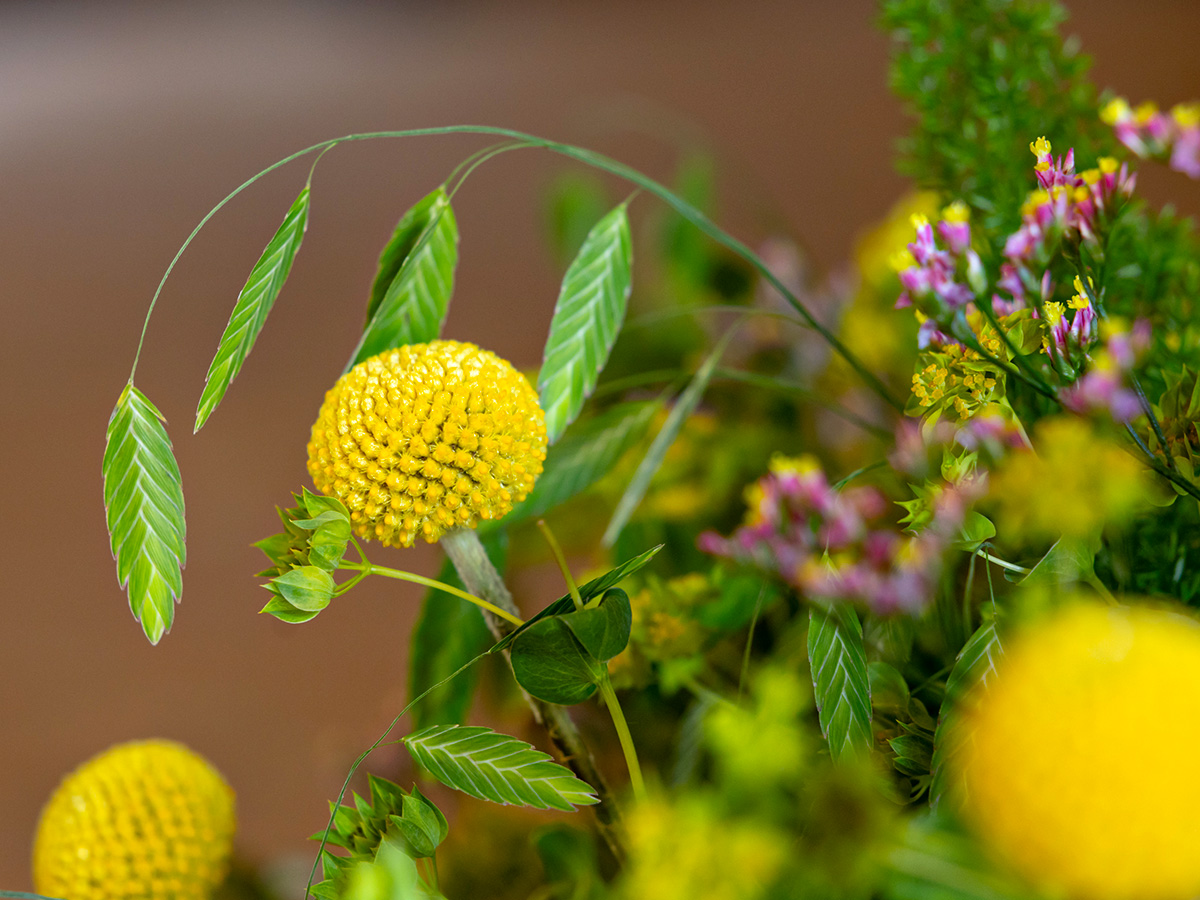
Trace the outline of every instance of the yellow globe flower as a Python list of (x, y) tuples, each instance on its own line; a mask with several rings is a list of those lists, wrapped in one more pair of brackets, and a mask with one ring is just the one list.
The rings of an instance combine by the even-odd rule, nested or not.
[(1186, 618), (1153, 609), (1079, 605), (1057, 614), (1013, 643), (963, 719), (961, 765), (967, 813), (984, 839), (1032, 881), (1053, 891), (1088, 900), (1184, 900), (1200, 895), (1200, 767), (1195, 759), (1200, 740), (1200, 627)]
[(235, 825), (233, 792), (210, 763), (180, 744), (156, 740), (117, 745), (85, 763), (62, 782), (42, 811), (34, 847), (34, 880), (37, 893), (72, 900), (207, 900), (226, 874)]
[(454, 526), (475, 527), (480, 520), (499, 518), (527, 496), (542, 469), (547, 445), (544, 416), (533, 388), (509, 363), (469, 343), (436, 340), (427, 344), (408, 345), (370, 358), (345, 374), (327, 394), (308, 444), (309, 472), (318, 490), (341, 500), (350, 511), (354, 530), (360, 537), (380, 540), (385, 546), (411, 546), (418, 535), (433, 543)]

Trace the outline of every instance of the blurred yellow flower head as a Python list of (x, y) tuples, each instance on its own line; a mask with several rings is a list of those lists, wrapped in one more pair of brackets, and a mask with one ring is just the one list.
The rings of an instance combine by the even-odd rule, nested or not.
[(1194, 755), (1200, 743), (1200, 625), (1181, 616), (1146, 608), (1107, 607), (1077, 603), (1014, 640), (961, 722), (961, 772), (967, 813), (983, 839), (1031, 880), (1048, 891), (1091, 900), (1184, 900), (1200, 895), (1200, 770)]
[(36, 835), (33, 860), (35, 888), (41, 894), (73, 900), (207, 900), (226, 874), (235, 825), (233, 792), (210, 763), (180, 744), (156, 740), (117, 745), (82, 765), (62, 782), (43, 810)]

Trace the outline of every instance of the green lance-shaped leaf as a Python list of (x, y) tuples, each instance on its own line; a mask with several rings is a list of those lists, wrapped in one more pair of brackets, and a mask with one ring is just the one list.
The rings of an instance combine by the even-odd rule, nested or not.
[(667, 452), (678, 436), (685, 422), (699, 404), (718, 363), (735, 332), (732, 328), (704, 361), (675, 403), (662, 427), (634, 473), (611, 518), (602, 539), (604, 546), (612, 546), (643, 498), (654, 476), (661, 466)]
[(538, 517), (583, 492), (608, 474), (621, 458), (643, 437), (661, 406), (657, 401), (635, 401), (614, 406), (597, 416), (572, 426), (555, 445), (548, 450), (543, 472), (526, 500), (518, 504), (500, 523), (507, 528), (521, 521)]
[(181, 570), (185, 562), (185, 516), (181, 477), (160, 411), (130, 382), (121, 394), (108, 424), (102, 469), (107, 523), (120, 586), (127, 589), (130, 606), (152, 644), (156, 644), (173, 623), (174, 603), (182, 598)]
[(850, 754), (862, 754), (870, 749), (872, 742), (871, 721), (872, 717), (869, 676), (863, 643), (862, 627), (852, 607), (840, 604), (825, 610), (811, 608), (807, 645), (820, 726), (834, 759)]
[(441, 783), (477, 798), (499, 803), (571, 811), (575, 806), (598, 803), (593, 789), (547, 755), (518, 739), (478, 726), (445, 725), (428, 728), (403, 739), (414, 759)]
[(306, 185), (292, 205), (279, 228), (253, 268), (239, 296), (206, 376), (206, 384), (199, 402), (194, 430), (199, 431), (225, 395), (227, 389), (242, 367), (265, 323), (267, 317), (289, 274), (306, 229), (310, 205), (310, 189)]
[(381, 254), (378, 270), (368, 305), (368, 319), (358, 347), (347, 369), (379, 353), (402, 345), (429, 342), (439, 336), (449, 305), (458, 253), (458, 229), (450, 200), (443, 187), (439, 187), (404, 214)]
[(564, 277), (546, 343), (538, 379), (539, 401), (544, 411), (548, 440), (552, 445), (580, 412), (584, 402), (594, 389), (599, 375), (606, 363), (623, 321), (631, 288), (632, 249), (629, 224), (625, 204), (621, 204), (602, 219), (592, 228)]
[(1005, 651), (994, 620), (984, 623), (967, 641), (959, 653), (947, 679), (945, 695), (935, 730), (929, 799), (931, 807), (936, 810), (947, 792), (949, 780), (946, 764), (948, 759), (954, 755), (960, 742), (967, 738), (955, 724), (955, 704), (961, 701), (968, 691), (977, 684), (985, 684), (995, 675), (998, 662)]

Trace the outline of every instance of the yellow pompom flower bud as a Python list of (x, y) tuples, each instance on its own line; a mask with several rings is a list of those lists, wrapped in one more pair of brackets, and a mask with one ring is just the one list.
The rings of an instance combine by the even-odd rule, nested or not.
[(117, 745), (85, 763), (63, 781), (43, 809), (36, 836), (33, 859), (35, 888), (39, 894), (73, 900), (207, 900), (226, 875), (235, 825), (233, 792), (214, 768), (202, 758), (178, 743), (157, 740)]
[(1158, 610), (1078, 604), (1054, 615), (1011, 643), (996, 670), (964, 716), (961, 766), (968, 814), (985, 840), (1035, 883), (1057, 894), (1090, 900), (1182, 900), (1200, 895), (1200, 769), (1194, 756), (1200, 743), (1200, 627), (1188, 619)]
[(455, 526), (474, 528), (481, 520), (501, 518), (528, 495), (543, 467), (547, 443), (544, 416), (533, 387), (510, 363), (470, 343), (435, 341), (386, 351), (354, 367), (328, 392), (308, 443), (308, 469), (318, 490), (341, 500), (350, 511), (354, 530), (362, 538), (377, 539), (386, 546), (411, 546), (418, 535), (433, 543)]

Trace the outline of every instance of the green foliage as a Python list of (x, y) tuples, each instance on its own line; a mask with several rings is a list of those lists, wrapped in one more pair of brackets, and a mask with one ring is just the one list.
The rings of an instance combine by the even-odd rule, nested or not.
[(997, 663), (1004, 651), (996, 624), (994, 620), (984, 623), (968, 640), (959, 653), (947, 680), (943, 706), (939, 715), (934, 740), (934, 750), (930, 763), (932, 778), (930, 789), (930, 806), (936, 811), (946, 795), (948, 784), (946, 761), (952, 756), (959, 741), (965, 739), (961, 729), (954, 724), (955, 706), (976, 684), (985, 684), (995, 673)]
[(598, 598), (589, 600), (584, 608), (541, 618), (525, 627), (510, 645), (511, 661), (514, 675), (519, 684), (533, 696), (548, 702), (565, 705), (581, 702), (591, 696), (606, 676), (605, 662), (619, 654), (628, 645), (632, 618), (628, 595), (622, 590), (613, 587)]
[(522, 521), (536, 518), (582, 493), (607, 475), (624, 455), (644, 436), (661, 404), (653, 401), (632, 401), (614, 406), (592, 418), (573, 424), (547, 452), (544, 470), (526, 500), (516, 505), (503, 521), (503, 526), (509, 528)]
[(985, 856), (976, 842), (959, 827), (942, 817), (930, 815), (915, 819), (906, 826), (901, 838), (888, 853), (881, 895), (886, 900), (1033, 900), (1038, 896), (1007, 874), (998, 870)]
[(458, 230), (450, 199), (440, 186), (404, 214), (381, 254), (377, 273), (368, 303), (367, 320), (362, 337), (347, 369), (379, 353), (403, 345), (429, 342), (439, 336), (449, 305), (458, 253)]
[(251, 350), (289, 274), (307, 226), (310, 203), (310, 188), (306, 185), (293, 204), (252, 270), (239, 296), (206, 376), (206, 384), (199, 401), (194, 430), (198, 432), (221, 401)]
[(518, 739), (478, 726), (443, 725), (429, 728), (402, 739), (415, 760), (441, 783), (474, 797), (498, 803), (570, 811), (576, 806), (597, 803), (593, 789), (545, 754)]
[[(479, 609), (461, 598), (432, 588), (424, 597), (421, 613), (411, 638), (408, 689), (411, 700), (432, 689), (412, 711), (414, 728), (419, 729), (438, 724), (459, 724), (464, 721), (474, 695), (475, 673), (469, 670), (440, 687), (433, 687), (489, 648), (490, 633)], [(507, 544), (502, 531), (484, 540), (490, 559), (499, 571), (503, 572)], [(452, 563), (446, 560), (436, 580), (462, 588), (463, 584)]]
[[(580, 586), (579, 591), (581, 598), (585, 605), (591, 605), (624, 579), (646, 566), (663, 547), (656, 546), (635, 557), (628, 560), (606, 573)], [(506, 649), (526, 630), (541, 620), (573, 611), (575, 607), (573, 596), (567, 594), (545, 607), (513, 632), (495, 644), (490, 652), (495, 653)]]
[(668, 450), (675, 441), (688, 417), (695, 411), (719, 362), (735, 332), (732, 328), (703, 362), (687, 386), (674, 403), (666, 420), (633, 475), (614, 511), (603, 536), (603, 543), (607, 546), (612, 546), (643, 498), (654, 476), (661, 466)]
[(834, 760), (849, 755), (861, 755), (869, 752), (872, 743), (870, 683), (864, 649), (862, 628), (856, 613), (849, 605), (838, 605), (825, 611), (814, 607), (810, 610), (807, 646), (821, 728)]
[(311, 620), (330, 603), (337, 590), (332, 574), (339, 568), (351, 536), (351, 524), (348, 510), (337, 498), (314, 494), (306, 488), (294, 497), (297, 505), (287, 510), (277, 509), (285, 530), (255, 544), (268, 558), (272, 565), (257, 575), (271, 579), (264, 587), (274, 595), (260, 612), (268, 613), (285, 622), (297, 624)]
[(1072, 146), (1083, 160), (1091, 160), (1114, 143), (1099, 121), (1095, 89), (1086, 79), (1089, 63), (1072, 42), (1064, 42), (1057, 31), (1066, 16), (1058, 3), (1033, 0), (885, 0), (881, 22), (892, 38), (891, 86), (915, 119), (911, 133), (902, 143), (901, 169), (923, 187), (938, 191), (943, 197), (964, 199), (997, 252), (1018, 223), (1021, 202), (1032, 188), (1030, 142), (1045, 134), (1062, 153)]
[(360, 861), (347, 868), (344, 878), (345, 886), (342, 890), (324, 882), (313, 887), (312, 894), (322, 900), (429, 900), (442, 896), (423, 882), (413, 860), (389, 842), (385, 842), (374, 859)]
[(102, 469), (106, 515), (112, 553), (116, 559), (118, 583), (127, 590), (131, 610), (152, 644), (157, 644), (173, 623), (174, 604), (182, 598), (181, 570), (185, 561), (185, 514), (181, 478), (162, 415), (131, 381), (125, 386), (109, 420)]
[(569, 424), (577, 417), (586, 399), (593, 391), (621, 327), (632, 284), (632, 246), (626, 204), (621, 204), (597, 223), (589, 232), (579, 252), (565, 274), (555, 309), (538, 378), (539, 399), (546, 416), (548, 442), (555, 443)]
[[(438, 807), (415, 787), (409, 793), (390, 780), (369, 775), (369, 800), (355, 794), (353, 806), (331, 804), (332, 826), (325, 843), (346, 849), (348, 855), (339, 857), (326, 852), (322, 856), (324, 880), (311, 889), (315, 896), (337, 900), (355, 896), (379, 896), (386, 900), (394, 898), (425, 897), (417, 871), (410, 861), (432, 857), (448, 833), (448, 823)], [(404, 856), (410, 864), (396, 860), (392, 856)], [(369, 870), (378, 861), (384, 865), (381, 869)], [(312, 839), (319, 840), (325, 835), (317, 833)]]

